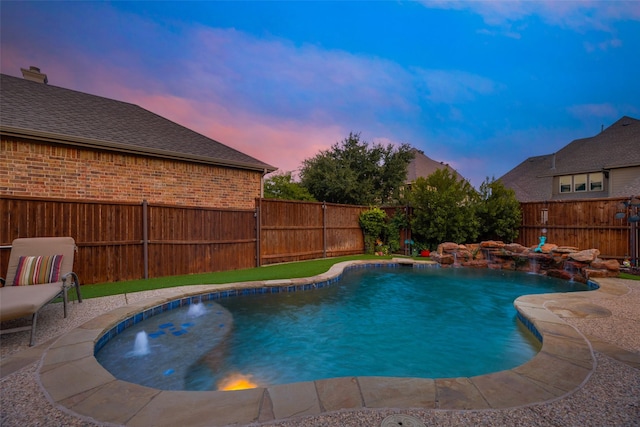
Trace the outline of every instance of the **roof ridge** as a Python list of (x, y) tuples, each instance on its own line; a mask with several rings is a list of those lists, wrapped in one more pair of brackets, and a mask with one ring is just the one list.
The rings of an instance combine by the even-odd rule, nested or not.
[(144, 108), (136, 104), (126, 101), (119, 100), (112, 98), (87, 92), (83, 92), (78, 90), (65, 87), (61, 86), (54, 85), (49, 83), (41, 83), (33, 81), (3, 73), (0, 73), (0, 76), (6, 77), (30, 84), (53, 88), (64, 91), (76, 93), (82, 96), (87, 96), (99, 98), (110, 101), (133, 106), (140, 108)]
[(228, 167), (273, 172), (276, 168), (253, 157), (137, 104), (57, 86), (35, 82), (0, 73), (1, 90), (0, 105), (3, 111), (0, 117), (0, 129), (3, 133), (93, 148), (99, 148), (133, 153), (155, 157), (164, 157)]

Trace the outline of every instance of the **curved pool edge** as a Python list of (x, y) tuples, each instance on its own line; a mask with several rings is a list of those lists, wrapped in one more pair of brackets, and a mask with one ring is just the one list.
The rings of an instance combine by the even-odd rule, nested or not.
[(532, 405), (556, 400), (576, 391), (588, 380), (595, 368), (595, 358), (590, 344), (582, 334), (551, 311), (548, 306), (574, 305), (588, 292), (607, 292), (607, 284), (594, 291), (520, 296), (514, 303), (517, 311), (543, 338), (542, 349), (528, 362), (512, 369), (474, 377), (430, 379), (424, 378), (359, 377), (334, 378), (237, 391), (167, 391), (154, 389), (116, 379), (98, 363), (94, 356), (95, 343), (108, 330), (123, 320), (141, 311), (176, 299), (199, 295), (211, 291), (248, 289), (269, 286), (295, 286), (335, 279), (349, 266), (398, 263), (396, 259), (388, 261), (350, 261), (337, 264), (325, 273), (309, 278), (170, 288), (162, 295), (110, 311), (89, 321), (59, 338), (45, 351), (38, 372), (40, 383), (49, 399), (66, 412), (103, 423), (132, 426), (183, 424), (217, 426), (273, 421), (302, 416), (318, 415), (331, 411), (390, 408), (408, 408), (466, 410), (497, 409)]

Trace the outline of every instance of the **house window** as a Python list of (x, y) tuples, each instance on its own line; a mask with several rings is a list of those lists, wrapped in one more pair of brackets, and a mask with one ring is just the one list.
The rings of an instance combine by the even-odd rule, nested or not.
[(574, 175), (573, 179), (574, 183), (574, 191), (577, 192), (583, 192), (587, 191), (587, 174), (581, 174), (579, 175)]
[(595, 172), (597, 173), (569, 175), (559, 177), (559, 189), (560, 193), (583, 192), (596, 192), (603, 191), (604, 187), (604, 175), (602, 172)]
[(589, 174), (589, 191), (603, 191), (603, 174), (604, 173), (600, 172), (599, 173), (595, 173)]

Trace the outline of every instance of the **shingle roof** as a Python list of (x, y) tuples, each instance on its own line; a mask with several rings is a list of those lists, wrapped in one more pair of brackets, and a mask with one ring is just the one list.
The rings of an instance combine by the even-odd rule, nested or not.
[(104, 149), (120, 151), (156, 157), (162, 157), (246, 169), (272, 172), (276, 168), (243, 153), (133, 104), (0, 74), (0, 131), (5, 134)]
[(447, 169), (454, 174), (458, 180), (465, 179), (457, 171), (447, 164), (433, 160), (420, 151), (413, 148), (414, 158), (408, 166), (406, 182), (410, 183), (415, 181), (419, 177), (425, 178), (432, 174), (437, 170), (442, 169)]
[(625, 116), (593, 137), (574, 140), (556, 153), (556, 169), (553, 175), (563, 175), (598, 171), (605, 169), (640, 165), (640, 120)]
[(552, 182), (554, 176), (567, 175), (594, 172), (616, 168), (635, 166), (640, 165), (640, 120), (625, 116), (598, 134), (592, 137), (574, 140), (554, 154), (534, 157), (529, 158), (504, 175), (500, 179), (506, 187), (514, 189), (517, 199), (522, 202), (548, 200), (552, 199)]
[(521, 202), (526, 202), (548, 200), (551, 198), (553, 177), (548, 175), (544, 176), (551, 167), (553, 155), (544, 155), (529, 158), (501, 177), (500, 180), (506, 187), (514, 190), (516, 194), (516, 199)]

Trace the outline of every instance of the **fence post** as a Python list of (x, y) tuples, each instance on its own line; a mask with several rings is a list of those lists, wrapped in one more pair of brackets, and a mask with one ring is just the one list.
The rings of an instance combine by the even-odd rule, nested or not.
[(149, 241), (148, 236), (148, 202), (145, 198), (142, 203), (142, 210), (143, 244), (143, 254), (144, 274), (144, 278), (148, 280), (149, 272), (149, 262), (148, 245)]
[[(631, 261), (633, 266), (640, 267), (640, 260), (638, 252), (639, 243), (637, 239), (639, 234), (638, 231), (638, 222), (635, 221), (630, 223), (630, 231), (629, 229), (630, 237), (629, 235)], [(636, 212), (639, 210), (636, 206)]]
[(261, 234), (261, 204), (262, 198), (256, 199), (256, 208), (254, 214), (256, 224), (255, 228), (256, 232), (256, 267), (261, 267), (261, 246), (260, 242)]
[(326, 213), (327, 207), (325, 202), (324, 201), (322, 205), (323, 221), (323, 258), (327, 258), (327, 224)]

